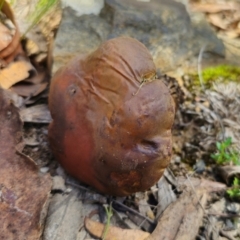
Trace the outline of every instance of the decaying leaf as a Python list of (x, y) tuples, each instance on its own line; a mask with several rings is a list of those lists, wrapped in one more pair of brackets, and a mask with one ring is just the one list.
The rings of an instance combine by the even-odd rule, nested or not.
[(25, 155), (21, 153), (23, 147), (21, 130), (22, 126), (22, 123), (19, 116), (18, 110), (6, 96), (4, 90), (0, 90), (0, 167), (0, 216), (1, 228), (0, 235), (0, 239), (16, 240), (14, 239), (38, 240), (42, 232), (42, 226), (44, 218), (43, 212), (46, 208), (46, 204), (51, 187), (51, 180), (49, 175), (41, 174), (33, 161)]
[(7, 68), (1, 70), (0, 73), (0, 86), (5, 89), (8, 89), (13, 85), (29, 77), (30, 71), (33, 71), (33, 67), (29, 62), (22, 60), (21, 61), (11, 62), (13, 63), (9, 64)]
[[(48, 86), (48, 82), (47, 79), (49, 79), (47, 75), (47, 71), (36, 69), (36, 71), (37, 73), (21, 82), (12, 86), (11, 89), (13, 91), (19, 95), (20, 96), (29, 98), (30, 96), (31, 100), (33, 100), (32, 98), (37, 96), (41, 94), (47, 87)], [(26, 105), (28, 102), (30, 101), (26, 101)]]
[(0, 51), (7, 47), (10, 43), (12, 40), (12, 36), (10, 30), (0, 22), (0, 32), (1, 36), (0, 41)]
[(222, 17), (220, 14), (216, 13), (217, 14), (210, 14), (208, 17), (208, 21), (213, 25), (221, 29), (222, 29), (226, 30), (228, 27), (229, 23), (224, 19)]
[(82, 202), (78, 198), (78, 192), (72, 192), (69, 194), (54, 194), (51, 199), (49, 206), (48, 214), (46, 222), (46, 225), (44, 229), (43, 240), (50, 240), (76, 240), (79, 227), (83, 225), (83, 218), (81, 215), (83, 207), (84, 209)]
[(38, 84), (25, 83), (27, 82), (24, 81), (20, 83), (22, 84), (18, 84), (11, 87), (11, 91), (12, 90), (20, 96), (27, 97), (34, 97), (38, 95), (43, 92), (46, 88), (48, 84), (47, 82), (43, 82)]
[(180, 176), (176, 178), (179, 185), (184, 185), (190, 187), (198, 188), (198, 189), (202, 188), (203, 189), (208, 193), (219, 192), (225, 191), (227, 188), (228, 187), (224, 184), (219, 182), (213, 181), (211, 181), (206, 179), (192, 178), (194, 177), (188, 178), (184, 177)]
[[(15, 35), (13, 34), (11, 42), (1, 51), (1, 41), (0, 44), (0, 53), (1, 66), (4, 67), (13, 60), (12, 56), (16, 56), (15, 51), (20, 50), (16, 48), (16, 43), (18, 48), (22, 48), (19, 40), (20, 36), (20, 32), (24, 39), (24, 47), (25, 53), (21, 55), (26, 55), (31, 58), (31, 62), (34, 67), (34, 74), (29, 74), (27, 63), (23, 66), (20, 66), (19, 62), (10, 64), (12, 65), (0, 72), (0, 86), (5, 89), (10, 88), (19, 95), (27, 98), (24, 104), (30, 104), (36, 101), (41, 93), (45, 90), (48, 84), (52, 61), (52, 52), (53, 40), (57, 30), (57, 26), (59, 25), (61, 18), (61, 8), (59, 4), (55, 4), (53, 8), (41, 18), (39, 23), (32, 27), (33, 22), (30, 19), (31, 14), (35, 12), (39, 1), (35, 0), (31, 1), (18, 0), (20, 1), (12, 1), (11, 7), (13, 8), (13, 11), (5, 1), (2, 9), (9, 20), (11, 20), (15, 28)], [(11, 56), (7, 56), (10, 54), (10, 49), (14, 50), (14, 55), (11, 51)], [(15, 70), (14, 66), (18, 69), (15, 72)], [(36, 100), (32, 98), (36, 96)]]
[(239, 10), (240, 8), (240, 4), (236, 3), (238, 2), (231, 2), (219, 3), (213, 2), (215, 3), (193, 3), (190, 5), (192, 10), (195, 11), (204, 12), (213, 13), (222, 12), (220, 11)]
[[(60, 24), (62, 13), (62, 9), (60, 5), (60, 1), (49, 9), (40, 20), (40, 21), (33, 25), (34, 19), (29, 20), (33, 15), (35, 16), (37, 6), (39, 1), (35, 0), (29, 1), (22, 0), (18, 0), (13, 4), (13, 8), (16, 15), (16, 21), (17, 21), (21, 31), (27, 38), (27, 42), (26, 47), (27, 55), (33, 57), (34, 61), (38, 63), (47, 62), (47, 68), (49, 72), (51, 70), (52, 58), (52, 49), (54, 37), (57, 31), (58, 25)], [(40, 54), (45, 54), (46, 57), (44, 59), (39, 57)]]
[(158, 185), (158, 200), (159, 202), (157, 208), (157, 213), (156, 218), (158, 219), (159, 217), (162, 213), (172, 202), (176, 201), (176, 195), (172, 189), (172, 184), (169, 183), (166, 177), (166, 172), (168, 171), (165, 171), (165, 173), (163, 177), (159, 180)]
[(188, 190), (183, 193), (178, 200), (169, 205), (167, 209), (163, 213), (159, 220), (158, 224), (156, 228), (151, 235), (145, 240), (176, 240), (195, 239), (202, 221), (203, 215), (203, 211), (202, 207), (206, 204), (206, 195), (203, 190), (197, 191)]
[[(233, 1), (223, 0), (219, 1), (203, 0), (198, 1), (190, 0), (190, 7), (191, 11), (201, 12), (205, 14), (206, 18), (216, 31), (219, 38), (223, 40), (223, 44), (225, 45), (225, 58), (230, 60), (230, 62), (234, 62), (238, 64), (239, 47), (240, 46), (235, 47), (235, 42), (239, 45), (239, 39), (240, 33), (239, 29), (240, 23), (240, 5), (239, 1)], [(235, 40), (233, 43), (232, 40)]]
[(139, 211), (142, 215), (142, 216), (146, 216), (153, 220), (155, 219), (154, 213), (153, 212), (147, 201), (149, 200), (147, 192), (139, 192), (135, 194), (135, 201), (137, 201), (137, 203)]
[(52, 119), (47, 105), (45, 104), (38, 104), (40, 105), (31, 106), (33, 107), (25, 108), (20, 110), (20, 115), (23, 122), (27, 122), (42, 123), (48, 123), (52, 121)]
[(15, 21), (14, 14), (10, 6), (6, 1), (2, 0), (1, 3), (1, 12), (4, 13), (7, 18), (11, 21), (14, 26), (14, 33), (12, 36), (12, 38), (9, 44), (6, 45), (6, 47), (0, 50), (0, 59), (4, 60), (7, 63), (11, 62), (16, 56), (23, 53), (23, 51), (20, 42), (20, 33), (17, 25)]
[[(120, 240), (124, 239), (139, 240), (143, 240), (147, 238), (150, 234), (146, 232), (136, 229), (122, 229), (117, 227), (111, 226), (109, 226), (108, 231), (106, 235), (105, 240)], [(88, 218), (86, 218), (85, 221), (85, 226), (88, 231), (94, 236), (99, 238), (101, 237), (105, 227), (105, 225), (101, 223), (94, 221)]]

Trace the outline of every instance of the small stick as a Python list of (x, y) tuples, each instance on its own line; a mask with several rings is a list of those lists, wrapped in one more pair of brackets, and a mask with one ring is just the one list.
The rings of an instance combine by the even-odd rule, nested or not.
[(202, 89), (203, 90), (205, 89), (204, 86), (202, 74), (201, 63), (203, 54), (206, 47), (206, 45), (204, 45), (200, 50), (198, 58), (198, 74), (200, 82)]
[(140, 85), (136, 93), (133, 93), (133, 96), (137, 95), (137, 94), (143, 85), (144, 83), (151, 82), (157, 79), (157, 77), (155, 74), (154, 77), (150, 78), (143, 77), (141, 83), (140, 81)]
[(137, 211), (125, 205), (118, 201), (114, 200), (112, 201), (118, 204), (118, 205), (126, 209), (127, 209), (127, 211), (131, 212), (145, 219), (152, 224), (155, 224), (155, 222), (151, 219), (143, 215)]
[(212, 212), (208, 213), (208, 215), (210, 215), (222, 218), (240, 218), (240, 214), (229, 214), (215, 213), (210, 213)]
[(137, 94), (143, 85), (143, 84), (147, 82), (146, 78), (145, 80), (144, 78), (141, 82), (141, 83), (136, 93), (133, 93), (133, 96), (137, 95)]

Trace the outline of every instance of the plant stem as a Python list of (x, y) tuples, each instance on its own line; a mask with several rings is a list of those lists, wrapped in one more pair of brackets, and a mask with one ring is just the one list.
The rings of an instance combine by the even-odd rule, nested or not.
[(108, 207), (104, 205), (105, 210), (107, 215), (107, 222), (104, 229), (102, 236), (102, 240), (105, 240), (105, 238), (108, 232), (110, 224), (110, 221), (113, 214), (112, 209), (112, 201), (109, 206), (109, 209)]

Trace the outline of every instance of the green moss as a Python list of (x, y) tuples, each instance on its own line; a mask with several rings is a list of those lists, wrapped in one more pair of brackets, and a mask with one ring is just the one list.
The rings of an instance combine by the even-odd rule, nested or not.
[[(207, 68), (202, 71), (202, 75), (203, 81), (204, 86), (210, 88), (213, 82), (223, 82), (236, 81), (240, 82), (240, 67), (233, 66), (229, 65), (218, 65), (220, 66)], [(194, 78), (194, 85), (200, 85), (200, 82), (198, 76), (195, 75)]]

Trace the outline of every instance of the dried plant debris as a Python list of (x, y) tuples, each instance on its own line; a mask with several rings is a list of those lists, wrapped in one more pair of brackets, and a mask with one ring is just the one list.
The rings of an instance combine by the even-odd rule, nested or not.
[(210, 205), (206, 207), (205, 212), (206, 213), (204, 217), (202, 226), (199, 232), (200, 236), (205, 238), (206, 239), (212, 239), (216, 240), (221, 239), (238, 239), (240, 233), (239, 229), (240, 231), (239, 224), (240, 226), (239, 220), (240, 204), (234, 203), (235, 202), (230, 202), (224, 198), (220, 198), (222, 199), (217, 199), (216, 201), (211, 203)]
[(47, 126), (48, 125), (40, 123), (26, 122), (24, 124), (24, 138), (25, 146), (23, 150), (24, 154), (25, 154), (32, 158), (35, 163), (39, 166), (39, 167), (47, 169), (45, 171), (51, 170), (51, 173), (54, 169), (56, 164), (53, 160), (52, 153), (50, 150), (48, 142), (48, 138), (47, 134), (48, 134)]
[[(240, 148), (240, 117), (239, 113), (240, 109), (240, 85), (239, 80), (234, 80), (232, 77), (223, 79), (215, 78), (211, 74), (211, 81), (203, 83), (203, 87), (196, 83), (196, 79), (184, 77), (184, 86), (187, 91), (185, 95), (185, 100), (179, 107), (177, 115), (174, 134), (175, 142), (173, 146), (175, 154), (171, 166), (178, 175), (182, 175), (180, 167), (182, 164), (181, 160), (196, 166), (190, 171), (194, 170), (193, 176), (204, 176), (209, 179), (203, 179), (189, 178), (187, 172), (184, 173), (187, 177), (178, 178), (178, 184), (183, 183), (193, 189), (203, 188), (208, 194), (208, 203), (210, 207), (218, 199), (228, 200), (224, 196), (230, 195), (229, 192), (234, 190), (234, 186), (229, 188), (224, 184), (216, 182), (215, 176), (221, 179), (229, 185), (239, 177), (239, 166), (221, 166), (216, 167), (217, 161), (212, 156), (217, 155), (220, 144), (225, 142), (230, 139), (231, 146), (233, 151), (239, 152)], [(219, 239), (222, 237), (229, 239), (234, 239), (240, 234), (235, 231), (239, 225), (239, 215), (232, 215), (228, 213), (226, 207), (222, 209), (218, 209), (216, 213), (205, 211), (204, 221), (199, 233), (199, 238), (205, 237), (207, 239)], [(230, 232), (224, 231), (227, 227), (226, 222), (235, 226), (235, 229)], [(239, 79), (239, 74), (235, 76)], [(206, 80), (205, 74), (203, 79)], [(233, 217), (235, 220), (235, 225), (234, 224)], [(208, 181), (210, 179), (215, 181)]]
[(5, 68), (0, 71), (0, 86), (5, 89), (8, 89), (15, 84), (29, 77), (30, 76), (30, 72), (34, 72), (34, 68), (33, 67), (29, 62), (24, 60), (19, 60), (21, 61), (16, 61), (11, 63)]
[[(206, 93), (207, 98), (208, 98), (212, 108), (213, 115), (206, 120), (210, 123), (214, 123), (218, 126), (217, 130), (218, 132), (217, 136), (221, 139), (228, 137), (231, 137), (233, 143), (239, 151), (240, 149), (240, 117), (239, 113), (240, 109), (240, 83), (230, 82), (226, 84), (213, 84), (213, 90), (208, 90)], [(221, 128), (220, 130), (219, 125)], [(217, 120), (216, 118), (217, 115)]]
[(231, 1), (227, 0), (223, 1), (213, 0), (202, 0), (197, 2), (192, 0), (190, 5), (192, 10), (205, 13), (209, 22), (214, 26), (219, 33), (222, 33), (227, 36), (231, 38), (236, 38), (240, 37), (240, 3), (236, 1)]
[(17, 25), (15, 19), (14, 14), (10, 6), (5, 0), (1, 1), (1, 6), (0, 17), (1, 23), (0, 32), (1, 36), (0, 49), (0, 64), (2, 68), (12, 61), (17, 57), (20, 55), (23, 55), (23, 51), (20, 42), (20, 33)]
[(48, 71), (51, 67), (52, 50), (53, 40), (57, 31), (57, 29), (60, 23), (62, 14), (62, 10), (60, 6), (60, 1), (56, 0), (49, 1), (35, 0), (29, 1), (19, 0), (14, 2), (13, 7), (16, 17), (18, 24), (20, 27), (21, 32), (24, 36), (26, 41), (26, 47), (27, 55), (35, 62), (39, 64), (47, 62)]
[(227, 186), (225, 184), (214, 181), (210, 181), (210, 180), (196, 178), (190, 177), (187, 176), (187, 178), (185, 177), (179, 176), (181, 177), (177, 177), (177, 181), (180, 186), (182, 186), (194, 189), (203, 189), (208, 193), (225, 192), (225, 191), (227, 188)]
[[(139, 240), (145, 240), (150, 234), (146, 232), (136, 229), (122, 229), (117, 227), (111, 226), (109, 226), (108, 231), (105, 238), (103, 239), (108, 240), (113, 240), (111, 239), (120, 240), (124, 239)], [(98, 238), (101, 238), (105, 228), (104, 224), (94, 221), (88, 218), (86, 218), (85, 221), (85, 226), (88, 231), (94, 236)]]
[(49, 175), (40, 174), (37, 167), (33, 161), (25, 155), (21, 153), (24, 144), (22, 141), (22, 123), (19, 116), (17, 108), (13, 106), (10, 100), (6, 96), (4, 91), (0, 89), (0, 100), (1, 104), (0, 109), (0, 162), (1, 166), (0, 171), (0, 190), (1, 196), (0, 207), (1, 213), (0, 218), (1, 226), (0, 239), (21, 239), (38, 240), (42, 233), (44, 219), (42, 214), (46, 209), (46, 204), (51, 187), (51, 180)]
[(0, 30), (2, 37), (0, 40), (0, 51), (4, 49), (11, 43), (12, 39), (13, 36), (12, 36), (11, 32), (5, 25), (0, 22)]
[(156, 218), (158, 219), (159, 217), (169, 205), (170, 204), (175, 201), (176, 201), (176, 194), (173, 190), (172, 192), (172, 184), (170, 184), (164, 174), (164, 177), (161, 178), (158, 183), (158, 201), (157, 210), (157, 214)]
[[(58, 171), (58, 174), (64, 177), (56, 176), (54, 177), (52, 191), (52, 196), (45, 228), (44, 239), (52, 239), (53, 237), (59, 240), (63, 238), (76, 239), (76, 234), (81, 240), (91, 236), (84, 230), (86, 230), (92, 235), (99, 237), (101, 237), (106, 225), (104, 223), (106, 219), (106, 213), (103, 206), (112, 201), (112, 208), (113, 215), (105, 239), (122, 239), (124, 235), (128, 239), (143, 239), (150, 235), (156, 226), (157, 202), (158, 193), (157, 192), (154, 206), (152, 198), (152, 191), (158, 191), (157, 185), (147, 192), (145, 193), (140, 193), (124, 198), (110, 198), (95, 192), (70, 177), (67, 178), (66, 185), (64, 183), (65, 175)], [(85, 229), (84, 226), (84, 218), (85, 222)]]
[(50, 123), (52, 120), (48, 107), (46, 104), (40, 104), (29, 107), (21, 109), (20, 112), (21, 118), (23, 122), (43, 123)]
[[(192, 90), (191, 96), (189, 96), (185, 99), (184, 103), (180, 105), (179, 114), (177, 114), (177, 123), (176, 125), (184, 134), (179, 142), (175, 142), (176, 153), (181, 156), (182, 159), (189, 160), (192, 164), (202, 159), (205, 160), (210, 161), (210, 154), (216, 150), (216, 141), (222, 141), (228, 137), (231, 137), (234, 148), (239, 151), (240, 149), (240, 114), (239, 116), (240, 108), (240, 84), (237, 82), (232, 82), (230, 81), (223, 83), (214, 82), (211, 89), (207, 89), (203, 92), (198, 87), (198, 90)], [(176, 134), (176, 139), (179, 139)]]
[[(24, 105), (32, 104), (41, 98), (47, 98), (44, 94), (49, 82), (52, 62), (52, 55), (53, 41), (59, 24), (61, 19), (61, 9), (58, 0), (50, 1), (23, 1), (11, 1), (11, 6), (6, 2), (2, 0), (2, 7), (0, 13), (1, 22), (0, 29), (1, 36), (0, 47), (0, 86), (6, 89), (10, 89), (26, 99)], [(41, 17), (35, 14), (43, 9)], [(29, 33), (27, 35), (23, 34), (27, 32)], [(52, 5), (47, 5), (51, 3)]]
[(46, 223), (43, 236), (43, 240), (53, 240), (51, 239), (59, 240), (64, 239), (75, 240), (77, 236), (79, 228), (83, 223), (83, 218), (82, 214), (83, 210), (87, 206), (83, 206), (82, 202), (78, 200), (77, 192), (71, 192), (70, 194), (66, 194), (58, 193), (53, 195), (50, 202)]
[(239, 64), (240, 44), (240, 2), (237, 0), (188, 0), (189, 6), (190, 6), (189, 10), (193, 12), (196, 16), (196, 12), (201, 12), (202, 17), (206, 19), (215, 31), (218, 37), (223, 43), (225, 47), (225, 56), (229, 61), (234, 63)]
[(160, 218), (157, 226), (153, 233), (145, 240), (162, 240), (166, 239), (170, 240), (183, 239), (193, 239), (196, 237), (199, 228), (201, 224), (204, 213), (204, 207), (206, 203), (207, 198), (203, 190), (199, 189), (198, 191), (186, 191), (182, 194), (178, 200), (169, 205), (167, 209), (163, 213)]

